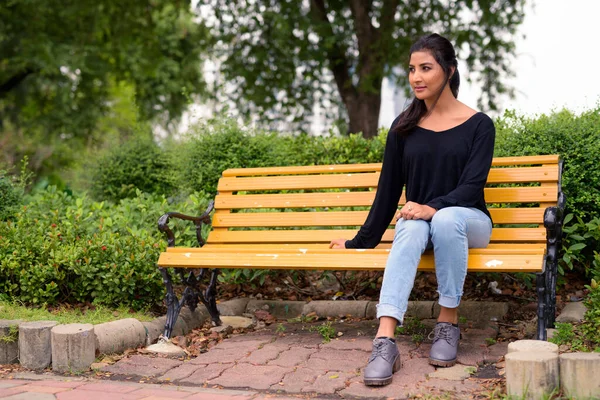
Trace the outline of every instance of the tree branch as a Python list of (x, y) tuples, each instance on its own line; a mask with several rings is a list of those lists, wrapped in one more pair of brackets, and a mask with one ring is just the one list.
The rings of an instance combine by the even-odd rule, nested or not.
[[(349, 73), (350, 67), (345, 50), (338, 41), (335, 41), (330, 48), (326, 48), (327, 57), (339, 91), (344, 103), (348, 99), (356, 96), (356, 91), (352, 83), (351, 77)], [(317, 30), (322, 40), (328, 37), (333, 37), (334, 33), (330, 22), (327, 16), (327, 12), (324, 0), (311, 0), (310, 5), (311, 13), (316, 22), (318, 22)]]
[(353, 17), (357, 36), (358, 44), (359, 54), (366, 56), (370, 52), (374, 37), (375, 30), (371, 23), (370, 18), (371, 5), (370, 1), (358, 0), (350, 0), (349, 4)]
[(0, 98), (5, 97), (7, 93), (13, 89), (21, 83), (26, 77), (35, 72), (37, 72), (36, 70), (28, 67), (24, 70), (16, 74), (11, 77), (6, 81), (0, 85)]

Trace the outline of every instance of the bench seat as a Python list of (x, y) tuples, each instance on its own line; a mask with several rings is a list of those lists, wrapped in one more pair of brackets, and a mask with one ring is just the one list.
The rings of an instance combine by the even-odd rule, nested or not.
[[(157, 263), (167, 287), (167, 304), (169, 308), (164, 336), (168, 337), (181, 307), (186, 304), (194, 308), (199, 300), (206, 305), (215, 325), (221, 324), (215, 300), (218, 270), (235, 268), (309, 270), (384, 270), (394, 234), (393, 221), (376, 249), (328, 249), (329, 242), (336, 238), (352, 239), (365, 220), (376, 194), (382, 164), (350, 164), (342, 165), (232, 169), (224, 171), (218, 185), (218, 195), (200, 217), (187, 216), (173, 212), (162, 215), (158, 227), (166, 234), (169, 246), (160, 256)], [(553, 327), (555, 310), (555, 290), (565, 199), (561, 189), (562, 162), (557, 154), (538, 156), (494, 158), (485, 189), (485, 198), (494, 222), (490, 245), (484, 249), (469, 249), (468, 272), (524, 272), (537, 274), (538, 312), (538, 339), (545, 339), (546, 327)], [(174, 236), (168, 225), (170, 217), (193, 221), (196, 226), (199, 248), (176, 247)], [(180, 302), (174, 293), (168, 269), (177, 270), (187, 287)], [(435, 271), (433, 252), (426, 251), (418, 268), (422, 271)], [(211, 224), (211, 229), (205, 241), (201, 234), (202, 224)], [(200, 290), (201, 281), (210, 270), (210, 278), (204, 290)], [(405, 203), (404, 195), (399, 202), (399, 207)]]

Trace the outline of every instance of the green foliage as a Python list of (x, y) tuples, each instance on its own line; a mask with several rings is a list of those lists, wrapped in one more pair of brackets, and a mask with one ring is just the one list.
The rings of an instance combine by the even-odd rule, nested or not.
[(116, 201), (136, 196), (138, 190), (147, 193), (163, 195), (173, 195), (177, 187), (177, 181), (172, 160), (150, 137), (137, 136), (120, 146), (114, 147), (105, 155), (97, 160), (93, 166), (92, 185), (92, 191), (97, 199)]
[(511, 75), (515, 35), (524, 17), (524, 0), (504, 1), (501, 8), (490, 2), (461, 0), (450, 2), (405, 1), (391, 2), (361, 2), (323, 1), (300, 7), (294, 2), (207, 0), (204, 7), (203, 22), (209, 27), (215, 50), (222, 57), (221, 72), (225, 78), (217, 89), (222, 98), (233, 99), (242, 115), (260, 115), (259, 123), (270, 128), (282, 121), (307, 131), (315, 103), (324, 106), (328, 122), (349, 119), (348, 132), (362, 132), (368, 137), (376, 135), (382, 80), (386, 76), (406, 87), (409, 48), (413, 41), (426, 32), (442, 32), (453, 41), (461, 59), (467, 62), (470, 72), (483, 83), (484, 95), (479, 103), (490, 110), (499, 96), (510, 91), (501, 78)]
[(336, 331), (334, 327), (332, 326), (330, 321), (329, 321), (317, 326), (313, 326), (308, 329), (312, 332), (316, 331), (317, 332), (321, 335), (323, 339), (323, 343), (329, 343), (332, 339), (336, 337)]
[(572, 270), (576, 265), (584, 269), (582, 270), (594, 279), (600, 281), (600, 254), (598, 250), (600, 247), (600, 218), (596, 217), (585, 223), (582, 218), (578, 216), (573, 218), (574, 214), (568, 214), (565, 218), (563, 231), (566, 235), (563, 241), (563, 256), (559, 267), (562, 274), (563, 265)]
[(573, 351), (586, 351), (587, 349), (584, 343), (584, 340), (581, 336), (576, 328), (572, 324), (568, 323), (556, 323), (555, 325), (556, 331), (553, 336), (549, 341), (558, 345), (567, 345)]
[(584, 303), (587, 309), (581, 329), (585, 337), (590, 343), (590, 347), (595, 348), (596, 352), (600, 347), (600, 287), (596, 280), (592, 280), (592, 284), (588, 288), (590, 292)]
[(176, 156), (183, 182), (193, 191), (200, 191), (216, 195), (217, 183), (223, 171), (229, 168), (242, 168), (301, 165), (320, 165), (354, 163), (370, 163), (381, 162), (387, 136), (384, 132), (375, 138), (368, 140), (359, 135), (323, 137), (311, 137), (304, 134), (296, 136), (286, 136), (256, 131), (249, 131), (230, 118), (212, 120), (195, 126), (182, 143), (170, 143), (169, 152)]
[(597, 216), (600, 209), (600, 193), (597, 189), (600, 185), (600, 169), (596, 166), (600, 165), (600, 107), (577, 115), (565, 110), (533, 118), (518, 115), (509, 111), (496, 121), (497, 134), (495, 150), (495, 156), (519, 156), (549, 154), (560, 154), (564, 162), (564, 166), (562, 186), (567, 198), (567, 211), (581, 217), (585, 220), (593, 216)]
[(4, 171), (0, 171), (0, 221), (4, 221), (14, 216), (22, 202), (23, 196), (23, 189), (17, 185), (11, 177), (6, 175)]
[[(96, 122), (116, 111), (114, 89), (125, 86), (131, 91), (135, 112), (143, 122), (159, 117), (165, 125), (179, 117), (191, 98), (204, 93), (205, 87), (201, 74), (202, 64), (201, 54), (205, 50), (207, 31), (195, 21), (189, 0), (148, 0), (85, 2), (73, 0), (10, 0), (0, 2), (0, 117), (2, 134), (10, 135), (10, 153), (5, 156), (7, 161), (28, 154), (45, 165), (43, 170), (49, 175), (56, 169), (70, 164), (79, 151), (103, 140)], [(37, 171), (39, 164), (35, 162), (31, 165)]]
[(17, 341), (18, 340), (19, 330), (18, 325), (10, 325), (8, 334), (0, 336), (0, 342), (9, 343), (13, 343)]
[[(102, 202), (93, 202), (87, 196), (74, 197), (50, 187), (45, 191), (34, 194), (12, 222), (0, 223), (0, 290), (3, 300), (17, 300), (32, 305), (92, 302), (109, 306), (126, 305), (136, 309), (144, 309), (157, 303), (165, 291), (155, 264), (160, 252), (167, 246), (156, 227), (156, 219), (171, 207), (182, 212), (195, 213), (205, 201), (196, 197), (185, 203), (169, 205), (166, 199), (160, 196), (137, 193), (137, 197), (123, 200), (116, 205)], [(192, 228), (184, 224), (184, 229), (178, 229), (179, 244), (190, 245), (194, 242)]]

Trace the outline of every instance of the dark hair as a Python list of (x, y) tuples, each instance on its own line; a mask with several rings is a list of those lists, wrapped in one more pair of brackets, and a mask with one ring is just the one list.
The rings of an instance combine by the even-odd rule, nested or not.
[[(445, 82), (440, 90), (436, 99), (432, 107), (428, 110), (424, 101), (415, 97), (412, 101), (408, 108), (400, 114), (399, 123), (392, 129), (401, 135), (408, 135), (421, 119), (432, 111), (446, 86), (449, 78), (450, 89), (455, 98), (457, 97), (460, 84), (460, 79), (457, 66), (456, 54), (453, 46), (449, 40), (435, 33), (420, 38), (411, 46), (409, 57), (415, 52), (420, 51), (428, 51), (442, 68), (445, 74)], [(454, 72), (451, 78), (452, 68), (454, 66)]]

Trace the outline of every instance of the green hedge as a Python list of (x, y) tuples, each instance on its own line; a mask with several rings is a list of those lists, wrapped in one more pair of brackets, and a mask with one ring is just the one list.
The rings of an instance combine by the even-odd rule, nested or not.
[(599, 214), (600, 208), (600, 159), (600, 107), (578, 115), (566, 110), (534, 118), (519, 116), (512, 112), (508, 112), (501, 118), (496, 120), (497, 134), (495, 156), (517, 156), (547, 154), (560, 154), (564, 161), (564, 168), (562, 186), (567, 198), (567, 211), (586, 219)]
[[(191, 196), (187, 202), (170, 205), (163, 196), (136, 193), (136, 197), (113, 204), (105, 202), (95, 202), (86, 196), (74, 197), (50, 187), (28, 198), (28, 204), (17, 213), (13, 221), (0, 224), (0, 296), (7, 300), (17, 300), (30, 304), (44, 304), (93, 302), (109, 306), (126, 305), (136, 309), (143, 309), (158, 303), (164, 295), (164, 289), (156, 264), (160, 252), (166, 248), (166, 242), (155, 226), (158, 217), (169, 209), (196, 214), (205, 209), (207, 200)], [(181, 244), (194, 245), (192, 228), (189, 224), (180, 226), (176, 231)]]

